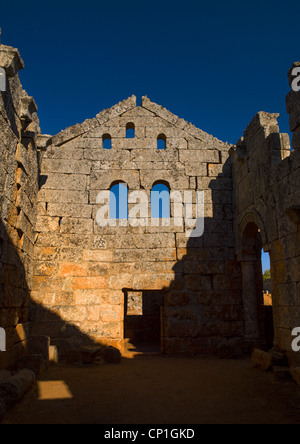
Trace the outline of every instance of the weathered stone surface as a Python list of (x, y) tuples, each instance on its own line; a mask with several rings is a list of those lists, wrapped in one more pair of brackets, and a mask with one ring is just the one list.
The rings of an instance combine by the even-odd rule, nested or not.
[(85, 346), (81, 348), (81, 353), (82, 363), (85, 364), (92, 364), (102, 351), (102, 347), (100, 347), (94, 346), (96, 347), (89, 346)]
[(267, 371), (272, 369), (273, 363), (273, 358), (271, 353), (268, 353), (261, 350), (255, 349), (252, 354), (251, 359), (255, 367)]
[(120, 351), (113, 347), (107, 347), (104, 353), (104, 359), (106, 363), (117, 364), (119, 364), (121, 361), (121, 355)]
[(59, 353), (58, 348), (57, 346), (51, 345), (49, 348), (49, 361), (50, 365), (58, 364), (59, 362)]
[(6, 407), (11, 407), (21, 400), (23, 396), (27, 393), (34, 383), (35, 379), (35, 375), (30, 369), (24, 369), (19, 371), (16, 375), (11, 377), (0, 385), (0, 397), (4, 402)]
[(0, 353), (0, 369), (13, 366), (22, 352), (26, 351), (29, 333), (28, 314), (32, 274), (35, 210), (38, 188), (38, 176), (39, 172), (38, 157), (34, 139), (40, 132), (36, 106), (32, 97), (27, 96), (20, 83), (18, 73), (24, 66), (18, 50), (4, 45), (0, 45), (0, 66), (6, 70), (7, 91), (2, 93), (0, 99), (0, 131), (1, 135), (0, 146), (0, 285), (1, 289), (0, 304), (0, 327), (5, 328), (7, 351)]
[[(58, 348), (63, 356), (80, 354), (81, 348), (101, 345), (124, 348), (125, 294), (139, 293), (144, 300), (151, 291), (163, 294), (157, 316), (161, 318), (162, 349), (167, 353), (217, 353), (221, 358), (239, 355), (241, 340), (246, 342), (245, 349), (267, 344), (263, 319), (261, 270), (259, 259), (262, 247), (270, 252), (272, 264), (272, 289), (276, 347), (286, 353), (290, 364), (296, 365), (300, 359), (291, 350), (291, 330), (300, 324), (299, 311), (299, 200), (300, 94), (292, 90), (286, 98), (295, 151), (291, 153), (288, 135), (279, 133), (278, 114), (258, 113), (247, 128), (243, 138), (232, 148), (143, 96), (141, 106), (137, 106), (135, 95), (98, 114), (95, 118), (69, 128), (54, 136), (40, 135), (36, 103), (22, 88), (17, 74), (23, 63), (17, 50), (0, 45), (0, 63), (6, 69), (11, 97), (0, 96), (0, 253), (0, 286), (4, 291), (0, 298), (0, 325), (7, 329), (8, 352), (1, 356), (0, 368), (12, 366), (22, 354), (28, 363), (38, 362), (36, 352), (49, 361), (49, 340), (35, 346), (27, 340), (31, 335), (49, 336), (53, 344), (53, 361)], [(102, 205), (99, 193), (122, 181), (128, 185), (130, 217), (104, 227), (99, 226), (97, 216)], [(151, 220), (151, 190), (158, 183), (163, 184), (171, 191), (170, 218)], [(196, 191), (201, 191), (204, 198), (204, 234), (193, 238), (189, 220), (196, 222)], [(133, 215), (138, 199), (132, 192), (144, 191), (148, 201)], [(267, 369), (269, 356), (256, 352), (257, 357)], [(126, 138), (127, 128), (135, 131), (134, 137)], [(111, 140), (111, 149), (105, 149), (104, 140)], [(166, 149), (158, 149), (158, 141), (163, 141)], [(138, 222), (133, 217), (139, 215)]]
[(23, 60), (22, 60), (18, 50), (12, 47), (1, 45), (0, 46), (0, 66), (5, 69), (7, 75), (11, 77), (15, 76), (18, 72), (18, 71), (23, 69), (24, 68), (24, 64)]
[(37, 355), (42, 355), (46, 365), (47, 367), (49, 363), (49, 358), (50, 338), (47, 336), (31, 336), (29, 342), (29, 346), (28, 350), (30, 354)]

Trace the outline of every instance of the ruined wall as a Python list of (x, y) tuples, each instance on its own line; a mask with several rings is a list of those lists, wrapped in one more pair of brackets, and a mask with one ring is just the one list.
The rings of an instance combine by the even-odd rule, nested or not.
[[(254, 315), (259, 316), (258, 295), (253, 271), (257, 263), (255, 256), (256, 228), (264, 250), (269, 252), (271, 261), (273, 310), (275, 337), (274, 346), (287, 353), (291, 364), (299, 363), (299, 358), (297, 354), (292, 352), (292, 330), (300, 325), (299, 295), (300, 267), (299, 204), (300, 200), (299, 173), (300, 162), (298, 138), (296, 132), (294, 139), (294, 151), (290, 151), (289, 135), (279, 133), (276, 114), (258, 113), (245, 131), (244, 138), (239, 141), (236, 148), (232, 150), (234, 184), (234, 197), (236, 209), (236, 219), (237, 253), (242, 266), (244, 287), (243, 294), (245, 311), (246, 337), (248, 328), (249, 338), (255, 341), (255, 329), (257, 332), (257, 320)], [(300, 123), (300, 113), (297, 114), (297, 125), (295, 124), (294, 105), (299, 102), (299, 93), (291, 93), (288, 97), (288, 112), (292, 112), (291, 119), (291, 130), (298, 128)]]
[[(134, 96), (99, 114), (95, 118), (70, 128), (53, 137), (41, 135), (35, 102), (22, 88), (18, 74), (24, 65), (17, 49), (0, 45), (0, 67), (5, 69), (6, 90), (0, 94), (0, 327), (5, 328), (7, 336), (7, 353), (0, 353), (0, 368), (11, 367), (26, 350), (29, 336), (50, 336), (53, 345), (58, 345), (62, 354), (83, 344), (97, 343), (113, 345), (123, 350), (125, 335), (157, 338), (158, 331), (148, 331), (152, 323), (160, 332), (162, 350), (167, 353), (206, 353), (235, 354), (243, 341), (251, 346), (265, 345), (263, 298), (260, 256), (261, 247), (270, 253), (272, 278), (271, 283), (275, 337), (273, 346), (287, 353), (291, 365), (300, 364), (299, 355), (291, 351), (292, 329), (300, 327), (299, 308), (300, 186), (299, 182), (300, 150), (300, 92), (291, 91), (287, 97), (294, 151), (290, 151), (289, 136), (279, 133), (276, 114), (258, 113), (245, 131), (244, 137), (229, 151), (229, 146), (207, 134), (144, 97), (139, 107)], [(192, 192), (194, 216), (196, 191), (204, 191), (204, 208), (205, 226), (203, 237), (187, 237), (188, 225), (174, 226), (175, 209), (179, 201), (172, 199), (170, 227), (161, 221), (158, 226), (151, 226), (150, 196), (152, 187), (158, 182), (166, 184), (171, 192)], [(117, 182), (125, 182), (130, 192), (144, 190), (148, 198), (148, 226), (99, 226), (96, 219), (101, 206), (97, 199), (101, 191), (108, 191)], [(144, 307), (145, 325), (138, 319), (126, 319), (128, 307), (136, 317)], [(126, 138), (126, 127), (135, 129), (134, 138)], [(158, 150), (158, 138), (166, 143), (166, 149)], [(111, 142), (111, 149), (103, 149), (108, 138)], [(290, 86), (293, 79), (291, 69), (289, 73)], [(127, 306), (130, 294), (132, 306)], [(129, 210), (135, 206), (132, 200)]]
[[(113, 345), (122, 349), (124, 341), (125, 290), (142, 292), (153, 290), (165, 292), (162, 310), (162, 349), (169, 353), (198, 353), (215, 352), (220, 344), (229, 339), (243, 337), (243, 314), (241, 298), (241, 279), (240, 266), (235, 260), (235, 243), (233, 226), (231, 162), (228, 155), (229, 146), (196, 128), (145, 97), (140, 106), (136, 106), (136, 98), (132, 97), (108, 110), (102, 112), (95, 118), (62, 132), (49, 140), (42, 160), (36, 229), (35, 259), (31, 317), (32, 334), (45, 334), (64, 351), (89, 341)], [(99, 191), (107, 190), (118, 181), (127, 182), (130, 191), (145, 190), (149, 198), (152, 187), (158, 180), (167, 183), (171, 191), (190, 191), (203, 190), (205, 194), (205, 234), (200, 238), (186, 238), (186, 226), (174, 227), (174, 203), (171, 208), (171, 226), (152, 227), (150, 219), (148, 227), (99, 227), (95, 218), (101, 205), (96, 202)], [(161, 134), (166, 141), (166, 150), (157, 150), (157, 139)], [(103, 149), (103, 137), (111, 136), (112, 146), (111, 150)], [(135, 138), (126, 139), (126, 126), (135, 127)]]
[(35, 222), (34, 210), (38, 187), (38, 160), (34, 137), (40, 132), (34, 100), (26, 94), (20, 83), (18, 73), (24, 66), (18, 50), (0, 44), (0, 67), (4, 68), (6, 77), (6, 91), (0, 92), (0, 249), (0, 326), (6, 330), (6, 344), (7, 352), (0, 352), (0, 368), (12, 366), (20, 355), (26, 350), (26, 345), (29, 333), (29, 305), (30, 297), (29, 293), (32, 279), (34, 233), (33, 226)]

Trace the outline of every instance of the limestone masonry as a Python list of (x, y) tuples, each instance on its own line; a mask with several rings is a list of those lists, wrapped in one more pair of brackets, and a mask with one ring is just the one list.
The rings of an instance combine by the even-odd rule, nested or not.
[[(35, 101), (22, 89), (17, 72), (25, 67), (17, 49), (0, 45), (0, 63), (6, 73), (7, 87), (0, 97), (0, 216), (0, 325), (7, 333), (7, 351), (0, 354), (0, 368), (11, 367), (28, 355), (42, 352), (37, 344), (55, 345), (62, 359), (85, 345), (113, 346), (123, 352), (127, 344), (158, 343), (164, 354), (217, 354), (221, 357), (233, 357), (257, 347), (266, 350), (272, 349), (285, 353), (291, 366), (300, 365), (300, 355), (292, 351), (292, 330), (300, 325), (300, 230), (300, 93), (291, 91), (286, 99), (293, 135), (293, 152), (287, 134), (280, 134), (277, 122), (278, 114), (257, 113), (236, 146), (230, 146), (209, 135), (144, 97), (139, 105), (134, 95), (93, 118), (53, 136), (41, 135)], [(205, 231), (201, 238), (186, 237), (187, 227), (174, 224), (175, 201), (171, 199), (170, 226), (161, 221), (158, 227), (151, 224), (151, 189), (161, 183), (171, 192), (203, 191), (205, 199)], [(100, 192), (109, 190), (118, 183), (126, 184), (130, 193), (143, 190), (147, 193), (149, 204), (148, 226), (99, 226), (95, 217), (101, 205), (97, 199)], [(261, 248), (270, 253), (273, 306), (264, 307), (261, 259)], [(161, 140), (166, 149), (157, 149)], [(129, 210), (135, 205), (129, 201)], [(266, 312), (271, 309), (271, 319)]]

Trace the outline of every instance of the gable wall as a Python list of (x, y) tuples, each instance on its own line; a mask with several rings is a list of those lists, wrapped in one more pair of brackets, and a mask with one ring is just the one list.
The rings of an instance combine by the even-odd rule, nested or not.
[[(113, 345), (121, 349), (124, 345), (124, 289), (137, 291), (164, 290), (164, 303), (162, 309), (162, 348), (169, 353), (183, 352), (196, 353), (216, 351), (219, 344), (228, 338), (243, 337), (243, 323), (240, 270), (234, 256), (235, 244), (233, 225), (231, 164), (228, 158), (228, 146), (175, 116), (168, 111), (144, 98), (140, 107), (136, 107), (135, 98), (131, 98), (100, 114), (95, 119), (67, 130), (52, 139), (43, 156), (36, 229), (34, 280), (32, 295), (34, 303), (31, 314), (32, 334), (49, 335), (62, 351), (90, 342)], [(148, 227), (99, 227), (95, 216), (100, 207), (95, 201), (99, 192), (110, 189), (111, 184), (117, 181), (126, 181), (130, 191), (145, 190), (149, 198), (153, 184), (160, 180), (167, 182), (172, 191), (192, 191), (201, 190), (205, 191), (205, 232), (203, 237), (194, 239), (186, 238), (185, 227), (174, 227), (172, 219), (170, 227), (153, 227), (150, 220)], [(167, 150), (157, 151), (157, 136), (162, 133), (167, 136)], [(102, 149), (102, 137), (105, 133), (112, 136), (112, 150)], [(126, 140), (126, 124), (135, 123), (136, 138)]]

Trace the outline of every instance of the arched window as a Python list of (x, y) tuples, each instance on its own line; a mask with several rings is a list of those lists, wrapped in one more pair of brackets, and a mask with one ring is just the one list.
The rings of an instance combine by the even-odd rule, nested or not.
[(128, 123), (126, 126), (126, 137), (127, 139), (131, 139), (135, 138), (135, 127), (134, 123)]
[(164, 134), (160, 134), (157, 139), (157, 148), (158, 150), (162, 150), (166, 149), (166, 144), (167, 140), (165, 135)]
[(159, 219), (170, 218), (170, 188), (163, 182), (159, 182), (153, 185), (151, 193), (151, 215), (152, 219)]
[(128, 219), (128, 188), (127, 184), (123, 182), (119, 182), (111, 186), (110, 193), (110, 219), (118, 219), (116, 220), (124, 219)]
[(104, 134), (103, 137), (103, 148), (106, 149), (111, 149), (112, 147), (112, 140), (110, 135), (108, 134)]

